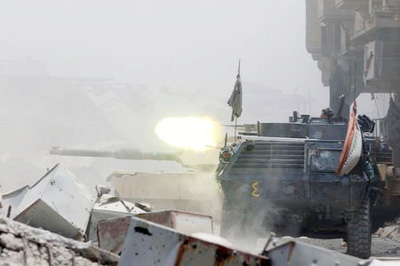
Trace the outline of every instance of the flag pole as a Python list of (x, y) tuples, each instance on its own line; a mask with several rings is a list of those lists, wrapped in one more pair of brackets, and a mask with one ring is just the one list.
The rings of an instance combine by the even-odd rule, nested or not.
[[(237, 116), (235, 116), (235, 132), (234, 137), (235, 135), (234, 140), (236, 143), (237, 139)], [(240, 77), (240, 65), (241, 61), (239, 58), (238, 69), (238, 77)]]
[(235, 135), (234, 140), (236, 144), (237, 138), (237, 118), (235, 115), (235, 124), (234, 135), (234, 137)]

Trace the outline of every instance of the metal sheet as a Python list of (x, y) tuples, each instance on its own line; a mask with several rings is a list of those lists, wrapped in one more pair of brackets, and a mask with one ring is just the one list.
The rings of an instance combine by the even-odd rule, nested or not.
[(315, 246), (300, 242), (294, 241), (289, 241), (268, 251), (267, 256), (271, 259), (272, 265), (277, 266), (297, 265), (330, 266), (357, 266), (361, 259), (347, 255), (341, 253), (336, 251), (326, 249), (321, 247)]
[(131, 220), (131, 216), (127, 216), (125, 217), (120, 217), (112, 219), (105, 220), (103, 221), (99, 221), (97, 227), (97, 232), (98, 244), (100, 248), (110, 251), (117, 254), (121, 253)]
[(75, 176), (68, 170), (60, 165), (57, 165), (52, 169), (28, 190), (18, 206), (14, 220), (57, 233), (70, 238), (78, 238), (84, 235), (87, 227), (92, 207), (94, 202), (94, 198), (87, 188), (77, 180)]
[(13, 218), (15, 217), (17, 209), (18, 206), (29, 189), (29, 186), (25, 186), (16, 190), (3, 194), (3, 198), (2, 203), (3, 207), (4, 208), (0, 209), (0, 214), (6, 217)]
[(118, 217), (122, 217), (135, 215), (146, 212), (137, 207), (133, 203), (126, 201), (120, 200), (119, 198), (113, 197), (104, 202), (96, 203), (93, 208), (90, 220), (89, 227), (89, 240), (94, 241), (92, 242), (97, 242), (98, 238), (97, 229), (98, 231), (98, 223), (101, 221), (110, 219)]
[[(212, 234), (213, 230), (212, 221), (212, 217), (210, 216), (179, 211), (159, 211), (161, 212), (142, 213), (137, 215), (137, 217), (165, 226), (175, 229), (180, 232), (189, 234), (202, 232), (205, 233)], [(113, 252), (119, 254), (122, 250), (123, 244), (125, 240), (131, 218), (129, 217), (120, 217), (118, 218), (110, 219), (98, 222), (97, 229), (97, 235), (99, 247)]]
[(123, 266), (134, 265), (231, 265), (270, 265), (268, 258), (251, 254), (237, 250), (222, 244), (215, 240), (216, 236), (210, 236), (207, 240), (203, 237), (202, 239), (180, 233), (175, 230), (134, 217), (132, 218), (120, 260), (119, 265)]
[(143, 213), (136, 216), (140, 218), (175, 229), (180, 232), (188, 234), (197, 233), (199, 232), (213, 234), (213, 226), (212, 217), (207, 215), (198, 214), (180, 211), (158, 211), (160, 212)]

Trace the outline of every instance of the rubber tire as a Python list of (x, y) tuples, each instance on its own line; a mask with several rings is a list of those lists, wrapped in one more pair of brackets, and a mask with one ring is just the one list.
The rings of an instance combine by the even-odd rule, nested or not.
[(361, 203), (355, 212), (351, 216), (347, 223), (347, 234), (346, 238), (347, 242), (347, 254), (355, 256), (364, 259), (368, 259), (371, 255), (371, 211), (370, 200), (368, 196), (366, 196)]

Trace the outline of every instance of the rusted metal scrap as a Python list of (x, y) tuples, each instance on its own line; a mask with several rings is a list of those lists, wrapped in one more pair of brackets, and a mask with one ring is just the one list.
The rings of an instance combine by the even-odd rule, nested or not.
[(122, 200), (120, 198), (107, 194), (103, 194), (94, 205), (92, 211), (89, 224), (89, 240), (95, 243), (98, 241), (97, 232), (99, 222), (102, 221), (118, 217), (132, 216), (138, 214), (145, 213), (145, 211), (134, 204), (130, 202)]
[(64, 265), (84, 266), (89, 265), (118, 265), (119, 256), (101, 249), (90, 244), (81, 242), (66, 238), (48, 231), (31, 227), (4, 217), (0, 217), (0, 266), (7, 265), (49, 265), (53, 266)]
[[(301, 266), (306, 265), (335, 265), (346, 266), (373, 265), (374, 260), (365, 260), (335, 251), (294, 240), (287, 241), (264, 251), (262, 255), (258, 255), (252, 254), (238, 250), (231, 244), (224, 239), (219, 237), (207, 234), (198, 234), (188, 235), (167, 227), (144, 220), (137, 217), (132, 217), (131, 221), (120, 260), (119, 265), (123, 266), (138, 265), (158, 265), (169, 266), (186, 265), (190, 266), (201, 265), (265, 265), (278, 266), (297, 265)], [(397, 264), (382, 264), (378, 265), (399, 265)]]
[[(137, 217), (165, 226), (172, 228), (182, 233), (190, 234), (199, 232), (212, 234), (213, 232), (212, 217), (210, 216), (200, 214), (196, 214), (180, 211), (158, 211), (160, 212), (141, 213), (136, 215)], [(99, 247), (117, 254), (121, 253), (128, 230), (131, 219), (131, 217), (121, 217), (98, 222), (97, 231), (98, 241)]]
[(100, 248), (110, 251), (117, 254), (121, 253), (131, 220), (131, 216), (124, 217), (120, 217), (99, 222), (97, 226), (97, 232), (98, 244)]
[(180, 233), (173, 229), (150, 222), (144, 220), (133, 216), (131, 222), (120, 260), (119, 265), (123, 266), (134, 265), (229, 265), (270, 265), (270, 260), (266, 257), (252, 254), (235, 249), (222, 239), (213, 235), (191, 236), (187, 234)]
[(208, 215), (187, 212), (183, 211), (173, 210), (168, 210), (166, 211), (162, 211), (146, 213), (138, 214), (137, 217), (152, 222), (172, 228), (182, 233), (190, 234), (199, 232), (213, 234), (213, 224), (212, 217)]

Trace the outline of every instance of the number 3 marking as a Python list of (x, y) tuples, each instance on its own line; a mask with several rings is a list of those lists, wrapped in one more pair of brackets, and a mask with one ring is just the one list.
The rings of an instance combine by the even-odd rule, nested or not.
[(259, 182), (260, 181), (256, 181), (251, 184), (251, 185), (253, 189), (252, 194), (253, 197), (258, 198), (260, 196), (258, 188)]

